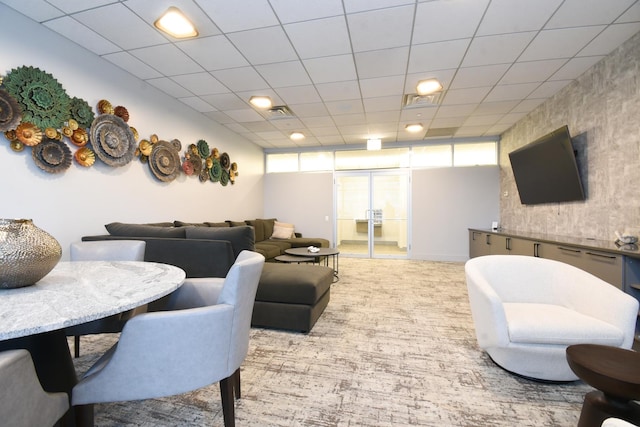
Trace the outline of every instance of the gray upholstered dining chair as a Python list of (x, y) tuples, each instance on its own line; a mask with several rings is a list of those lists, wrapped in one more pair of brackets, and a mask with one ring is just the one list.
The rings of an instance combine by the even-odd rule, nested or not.
[[(70, 243), (70, 261), (144, 261), (146, 245), (145, 241), (131, 240), (105, 240), (103, 241), (86, 241)], [(80, 336), (84, 335), (106, 333), (117, 333), (121, 331), (125, 322), (134, 315), (146, 311), (145, 305), (134, 310), (85, 323), (73, 326), (65, 329), (66, 336), (74, 336), (74, 353), (75, 357), (79, 357), (80, 351)]]
[(33, 361), (28, 350), (23, 349), (0, 351), (0, 417), (2, 425), (11, 427), (32, 426), (54, 426), (67, 411), (69, 407), (69, 397), (65, 392), (49, 393), (43, 390), (36, 373)]
[(103, 355), (86, 373), (72, 391), (72, 403), (90, 420), (85, 420), (88, 425), (93, 425), (92, 404), (155, 398), (181, 394), (219, 382), (225, 427), (235, 426), (234, 401), (234, 386), (239, 377), (240, 366), (248, 352), (251, 317), (258, 284), (265, 260), (261, 254), (249, 251), (242, 251), (225, 278), (221, 289), (203, 282), (185, 280), (184, 284), (169, 297), (164, 311), (148, 312), (133, 317), (125, 324), (118, 343)]

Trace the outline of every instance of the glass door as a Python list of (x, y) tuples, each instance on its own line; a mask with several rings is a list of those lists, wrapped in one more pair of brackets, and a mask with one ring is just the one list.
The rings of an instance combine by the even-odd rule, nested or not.
[(409, 183), (409, 174), (405, 171), (369, 171), (365, 172), (337, 172), (335, 182), (336, 218), (336, 244), (341, 253), (345, 255), (374, 258), (407, 258), (410, 246), (408, 241)]

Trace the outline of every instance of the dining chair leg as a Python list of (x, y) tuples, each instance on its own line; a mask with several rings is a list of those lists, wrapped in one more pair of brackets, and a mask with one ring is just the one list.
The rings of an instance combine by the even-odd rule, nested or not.
[(80, 356), (80, 336), (76, 335), (75, 337), (74, 335), (74, 357), (77, 358)]
[(234, 372), (233, 377), (234, 388), (235, 394), (235, 398), (240, 400), (241, 396), (241, 383), (240, 372), (240, 368), (239, 368)]
[(235, 427), (234, 397), (234, 381), (235, 373), (230, 376), (220, 381), (220, 387), (222, 404), (224, 423), (224, 427)]

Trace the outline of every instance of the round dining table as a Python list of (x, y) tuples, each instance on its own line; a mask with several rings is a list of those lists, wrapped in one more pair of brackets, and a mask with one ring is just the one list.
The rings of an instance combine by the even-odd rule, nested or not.
[[(61, 262), (48, 274), (34, 285), (16, 289), (0, 289), (0, 350), (27, 348), (31, 353), (38, 376), (44, 389), (51, 392), (66, 392), (70, 396), (77, 379), (64, 328), (121, 313), (162, 298), (180, 287), (185, 277), (185, 271), (172, 265), (149, 262), (131, 261), (76, 261), (72, 262)], [(63, 421), (63, 425), (74, 425), (73, 417), (69, 416)]]

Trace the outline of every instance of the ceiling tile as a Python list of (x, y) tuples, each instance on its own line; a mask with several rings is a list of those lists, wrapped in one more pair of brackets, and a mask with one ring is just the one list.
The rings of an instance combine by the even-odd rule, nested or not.
[(545, 30), (540, 32), (522, 54), (518, 60), (521, 61), (531, 61), (558, 58), (569, 58), (574, 56), (605, 28), (602, 26), (593, 26), (589, 27), (583, 27), (549, 30)]
[(97, 55), (101, 55), (121, 51), (119, 47), (109, 41), (100, 35), (72, 18), (68, 16), (65, 16), (42, 23), (52, 30), (57, 32), (67, 38), (75, 41), (79, 44)]
[(339, 135), (339, 131), (338, 130), (335, 126), (323, 127), (316, 127), (310, 126), (306, 124), (306, 120), (304, 121), (306, 125), (307, 126), (308, 126), (314, 136), (318, 137), (323, 136)]
[(498, 64), (494, 65), (489, 65), (474, 67), (459, 68), (453, 81), (449, 87), (452, 89), (458, 89), (474, 87), (491, 86), (495, 85), (509, 68), (510, 64)]
[(545, 28), (576, 27), (603, 24), (607, 24), (620, 16), (630, 6), (636, 1), (634, 0), (609, 0), (605, 1), (599, 0), (565, 0), (562, 5), (547, 24)]
[(539, 99), (526, 99), (520, 102), (510, 113), (527, 113), (534, 109), (545, 101), (545, 99), (541, 98)]
[[(113, 0), (47, 0), (47, 2), (66, 13), (73, 13), (97, 7), (106, 5), (113, 2)], [(20, 0), (23, 2), (25, 0)]]
[(229, 93), (225, 94), (207, 95), (201, 97), (205, 100), (205, 101), (220, 110), (234, 110), (246, 108), (248, 107), (248, 103), (233, 93)]
[(356, 70), (352, 55), (338, 55), (326, 57), (302, 60), (304, 65), (314, 83), (322, 83), (352, 80), (357, 78)]
[(575, 79), (602, 59), (604, 56), (592, 56), (586, 57), (572, 58), (552, 76), (551, 75), (550, 80), (560, 80)]
[(524, 84), (500, 85), (494, 87), (487, 97), (485, 101), (490, 102), (512, 100), (521, 99), (525, 98), (532, 93), (535, 89), (539, 87), (540, 83), (522, 83)]
[(174, 81), (184, 87), (195, 95), (205, 95), (223, 93), (227, 93), (228, 89), (217, 80), (210, 74), (205, 72), (200, 73), (188, 74), (171, 77)]
[(277, 130), (270, 121), (265, 121), (261, 119), (260, 121), (248, 122), (243, 123), (243, 126), (253, 132), (260, 132), (275, 131)]
[(213, 111), (216, 109), (198, 97), (188, 97), (186, 98), (179, 98), (179, 100), (188, 105), (197, 111), (202, 112), (208, 112)]
[(433, 118), (438, 110), (437, 107), (429, 107), (427, 108), (417, 108), (405, 109), (401, 111), (400, 116), (401, 121), (413, 122), (418, 121), (423, 121), (423, 124), (426, 125), (425, 121), (427, 121)]
[[(335, 128), (335, 124), (331, 118), (326, 113), (326, 109), (321, 116), (303, 117), (301, 119), (306, 125), (312, 128)], [(325, 134), (330, 134), (328, 133), (322, 133)]]
[(502, 119), (503, 114), (479, 115), (474, 114), (467, 119), (462, 126), (468, 127), (468, 126), (491, 125), (495, 124), (501, 117)]
[(500, 35), (477, 37), (472, 41), (462, 63), (462, 67), (467, 67), (508, 63), (512, 63), (520, 56), (523, 51), (535, 36), (536, 32), (524, 32), (519, 33)]
[(634, 22), (636, 23), (615, 24), (609, 26), (593, 40), (583, 49), (578, 54), (578, 56), (583, 56), (606, 55), (612, 51), (639, 31), (640, 31), (640, 22)]
[(316, 85), (316, 89), (324, 101), (329, 101), (356, 99), (360, 98), (360, 89), (357, 81), (344, 81), (346, 82), (326, 83)]
[(183, 86), (181, 86), (170, 78), (164, 77), (159, 78), (155, 78), (146, 80), (146, 82), (168, 94), (173, 97), (178, 98), (184, 98), (195, 95), (194, 94), (185, 89)]
[(215, 122), (226, 125), (235, 123), (235, 121), (228, 116), (223, 112), (218, 111), (214, 111), (212, 112), (208, 112), (204, 113), (204, 115), (214, 120)]
[(352, 45), (354, 52), (359, 52), (404, 46), (408, 46), (411, 41), (411, 34), (414, 6), (399, 6), (399, 7), (347, 15)]
[(355, 58), (358, 76), (362, 79), (398, 75), (406, 73), (409, 54), (409, 47), (400, 47), (398, 48), (355, 53)]
[(474, 114), (480, 115), (489, 114), (505, 114), (511, 111), (519, 102), (518, 100), (512, 100), (510, 101), (488, 102), (483, 102), (474, 110)]
[(367, 118), (370, 122), (373, 112), (384, 112), (393, 111), (397, 120), (398, 112), (398, 107), (402, 101), (401, 98), (396, 95), (394, 96), (387, 96), (371, 98), (367, 98), (363, 99), (364, 107), (367, 114)]
[(383, 77), (367, 79), (361, 79), (360, 82), (361, 93), (363, 98), (369, 98), (393, 95), (395, 95), (399, 102), (401, 102), (401, 98), (397, 95), (403, 91), (404, 83), (404, 75), (400, 75), (398, 76)]
[(444, 99), (442, 100), (441, 105), (456, 105), (474, 103), (480, 103), (492, 89), (491, 87), (475, 87), (477, 88), (453, 89), (447, 90)]
[(203, 71), (202, 67), (191, 59), (175, 46), (171, 44), (160, 45), (132, 50), (130, 52), (140, 60), (167, 76), (172, 76), (181, 74), (194, 73)]
[(343, 2), (347, 13), (361, 12), (366, 11), (379, 9), (383, 9), (395, 6), (408, 5), (413, 5), (415, 2), (415, 0), (344, 0)]
[(565, 59), (556, 59), (552, 60), (535, 61), (523, 62), (517, 62), (510, 68), (500, 81), (500, 84), (512, 84), (534, 82), (541, 82), (546, 80), (563, 66), (568, 61)]
[(461, 117), (465, 117), (469, 115), (474, 111), (478, 104), (465, 104), (463, 105), (455, 105), (443, 106), (439, 107), (435, 117), (438, 118)]
[(409, 62), (408, 73), (415, 73), (456, 68), (459, 66), (472, 39), (463, 39), (457, 40), (417, 45), (412, 46)]
[(366, 123), (366, 116), (362, 113), (357, 114), (339, 114), (334, 117), (334, 121), (337, 126), (357, 125)]
[(254, 122), (263, 119), (263, 117), (259, 113), (254, 110), (250, 108), (242, 108), (244, 109), (232, 110), (227, 110), (226, 113), (227, 115), (238, 122)]
[(267, 82), (272, 88), (286, 87), (291, 86), (301, 86), (310, 84), (311, 82), (305, 69), (300, 61), (289, 61), (291, 62), (286, 62), (262, 65), (259, 65), (255, 67), (258, 72)]
[(88, 10), (74, 14), (73, 17), (86, 26), (92, 29), (102, 36), (110, 40), (123, 49), (133, 49), (167, 43), (167, 39), (164, 37), (153, 27), (148, 24), (121, 3), (116, 3)]
[(412, 43), (417, 44), (429, 43), (440, 41), (469, 38), (475, 34), (479, 23), (487, 7), (488, 0), (476, 0), (472, 1), (437, 1), (418, 3), (417, 8)]
[(633, 22), (640, 21), (640, 2), (636, 2), (623, 14), (614, 22), (618, 23)]
[(367, 111), (366, 117), (369, 124), (376, 123), (388, 123), (386, 124), (392, 123), (397, 124), (400, 114), (396, 106), (396, 108), (392, 110), (372, 112)]
[(3, 3), (37, 22), (41, 23), (48, 20), (63, 16), (64, 15), (63, 11), (53, 6), (48, 2), (44, 0), (32, 0), (28, 1), (22, 0), (2, 0)]
[(196, 0), (196, 2), (217, 26), (224, 32), (232, 32), (264, 27), (278, 25), (278, 21), (267, 0), (244, 0), (240, 2), (236, 1), (220, 0)]
[(268, 88), (269, 86), (259, 74), (258, 72), (251, 67), (243, 67), (239, 68), (211, 71), (214, 77), (224, 84), (233, 91), (248, 91)]
[(536, 31), (542, 28), (563, 1), (561, 0), (492, 0), (484, 16), (481, 24), (478, 29), (477, 35), (479, 36), (531, 31)]
[(313, 85), (305, 85), (301, 86), (278, 88), (277, 91), (278, 95), (283, 99), (284, 103), (289, 104), (297, 104), (321, 102), (321, 98), (316, 89)]
[(429, 128), (441, 129), (442, 128), (454, 128), (462, 126), (465, 120), (466, 120), (466, 116), (459, 116), (455, 117), (447, 117), (437, 118), (432, 121)]
[[(289, 106), (298, 117), (303, 118), (323, 116), (327, 115), (328, 113), (326, 106), (322, 103), (306, 103), (302, 104), (290, 104)], [(332, 124), (331, 118), (326, 121)]]
[(345, 18), (341, 16), (291, 24), (286, 24), (284, 28), (299, 56), (304, 59), (336, 55), (351, 54), (351, 46), (346, 24)]
[[(358, 99), (359, 100), (354, 100), (332, 101), (325, 104), (329, 112), (333, 115), (351, 115), (364, 112), (362, 101)], [(364, 116), (362, 116), (362, 121), (364, 121)]]
[(275, 11), (281, 23), (285, 24), (293, 22), (303, 21), (340, 15), (344, 13), (341, 0), (327, 0), (307, 2), (298, 0), (270, 0), (271, 5)]
[(527, 97), (530, 98), (546, 98), (550, 97), (554, 95), (561, 89), (570, 83), (571, 83), (571, 80), (558, 80), (556, 81), (552, 81), (546, 82), (542, 84)]
[(119, 52), (111, 54), (103, 55), (102, 58), (106, 59), (124, 70), (139, 78), (144, 80), (154, 78), (158, 78), (162, 76), (162, 74), (127, 52)]
[(212, 36), (210, 37), (200, 38), (178, 42), (175, 44), (191, 58), (202, 66), (207, 71), (241, 67), (249, 65), (248, 61), (242, 55), (229, 41), (225, 36)]
[(297, 59), (297, 56), (293, 48), (286, 35), (281, 27), (269, 27), (229, 34), (229, 39), (248, 61), (255, 65), (289, 61)]

